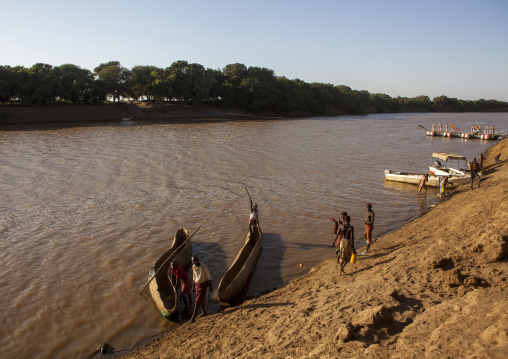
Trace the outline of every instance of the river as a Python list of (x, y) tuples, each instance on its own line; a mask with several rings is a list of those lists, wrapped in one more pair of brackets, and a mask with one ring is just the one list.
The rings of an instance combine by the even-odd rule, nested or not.
[(257, 293), (296, 277), (325, 260), (334, 257), (332, 223), (329, 219), (345, 210), (350, 214), (358, 239), (362, 237), (366, 203), (372, 203), (376, 216), (374, 238), (378, 238), (420, 215), (437, 203), (436, 189), (425, 195), (416, 195), (417, 187), (384, 181), (384, 169), (428, 172), (432, 152), (451, 152), (465, 155), (469, 161), (498, 142), (437, 137), (428, 138), (418, 124), (430, 128), (432, 123), (453, 123), (466, 131), (474, 124), (508, 127), (507, 115), (503, 113), (426, 114), (388, 114), (279, 120), (138, 122), (134, 121), (95, 124), (0, 126), (0, 201), (0, 263), (3, 271), (0, 278), (1, 320), (0, 346), (3, 358), (88, 358), (102, 341), (125, 351), (162, 331), (178, 325), (166, 320), (157, 312), (147, 290), (140, 294), (152, 264), (168, 248), (177, 229), (183, 226), (191, 232), (202, 226), (192, 239), (194, 252), (210, 270), (215, 288), (242, 245), (248, 230), (249, 202), (244, 186), (257, 204), (264, 237), (263, 250), (249, 288), (249, 294)]

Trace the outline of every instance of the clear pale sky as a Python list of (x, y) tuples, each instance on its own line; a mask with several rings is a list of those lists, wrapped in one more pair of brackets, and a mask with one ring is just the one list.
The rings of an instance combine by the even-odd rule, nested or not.
[(266, 1), (218, 0), (157, 0), (153, 1), (111, 0), (67, 1), (0, 0), (0, 65), (32, 67), (37, 61), (56, 66), (69, 63), (91, 70), (102, 63), (116, 60), (129, 69), (137, 65), (152, 65), (164, 68), (179, 60), (200, 64), (207, 68), (220, 69), (229, 64), (238, 63), (272, 69), (277, 75), (305, 81), (349, 86), (353, 89), (404, 97), (426, 95), (431, 98), (442, 95), (466, 100), (489, 99), (508, 101), (508, 0), (441, 0), (437, 1), (393, 0)]

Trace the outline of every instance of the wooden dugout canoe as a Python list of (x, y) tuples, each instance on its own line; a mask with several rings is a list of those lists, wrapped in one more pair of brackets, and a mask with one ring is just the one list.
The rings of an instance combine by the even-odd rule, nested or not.
[(155, 278), (149, 282), (149, 290), (153, 300), (158, 310), (164, 317), (168, 318), (175, 314), (178, 310), (178, 305), (176, 288), (172, 285), (169, 276), (171, 262), (174, 261), (184, 269), (190, 262), (192, 254), (192, 246), (190, 240), (180, 248), (179, 247), (188, 238), (188, 231), (184, 228), (180, 228), (176, 233), (170, 249), (159, 258), (149, 272), (149, 280), (157, 272)]
[(248, 233), (245, 243), (225, 275), (221, 279), (218, 289), (218, 297), (221, 302), (228, 302), (237, 296), (244, 287), (255, 268), (262, 249), (262, 234), (258, 226), (253, 230), (253, 238), (250, 242), (250, 233)]

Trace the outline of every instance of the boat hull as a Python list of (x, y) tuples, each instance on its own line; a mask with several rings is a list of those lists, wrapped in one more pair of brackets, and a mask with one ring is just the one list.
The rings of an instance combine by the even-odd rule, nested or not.
[(221, 279), (218, 289), (218, 297), (221, 302), (228, 302), (237, 297), (244, 287), (255, 268), (262, 249), (262, 233), (257, 226), (254, 231), (252, 243), (250, 240), (250, 232), (247, 236), (245, 243), (225, 275)]
[[(385, 178), (386, 180), (412, 184), (419, 185), (420, 180), (423, 174), (419, 173), (414, 173), (397, 171), (387, 170), (385, 172)], [(449, 181), (446, 188), (454, 188), (462, 184), (470, 183), (470, 176), (450, 176)], [(441, 177), (437, 175), (429, 174), (427, 184), (428, 187), (439, 187), (439, 177)]]
[(185, 268), (190, 262), (192, 254), (192, 246), (189, 240), (181, 247), (181, 243), (187, 238), (189, 232), (184, 228), (180, 228), (174, 238), (170, 249), (161, 256), (156, 262), (149, 273), (149, 279), (153, 277), (154, 273), (157, 273), (154, 279), (149, 282), (149, 290), (153, 300), (158, 310), (164, 317), (169, 318), (178, 312), (178, 308), (177, 293), (176, 289), (171, 283), (168, 273), (170, 270), (171, 261), (175, 261), (180, 267)]
[(438, 136), (443, 137), (452, 137), (470, 139), (494, 140), (502, 139), (503, 137), (502, 135), (490, 134), (485, 134), (477, 133), (473, 134), (458, 132), (447, 132), (433, 131), (427, 130), (426, 134), (430, 137)]

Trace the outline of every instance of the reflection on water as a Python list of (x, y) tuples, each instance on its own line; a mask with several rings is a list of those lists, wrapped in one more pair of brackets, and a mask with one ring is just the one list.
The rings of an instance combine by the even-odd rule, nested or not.
[(53, 358), (86, 357), (104, 340), (118, 349), (125, 349), (154, 334), (177, 325), (162, 318), (156, 311), (147, 291), (139, 295), (153, 262), (168, 248), (177, 229), (184, 226), (190, 230), (203, 226), (193, 239), (194, 252), (209, 267), (215, 288), (243, 244), (248, 230), (249, 201), (243, 186), (248, 186), (252, 199), (258, 203), (264, 236), (264, 248), (251, 281), (248, 293), (258, 292), (300, 275), (324, 260), (333, 257), (333, 224), (329, 219), (346, 210), (360, 234), (363, 228), (365, 203), (371, 202), (376, 215), (374, 237), (379, 237), (421, 214), (438, 201), (431, 188), (427, 195), (416, 195), (417, 187), (384, 181), (384, 169), (421, 171), (426, 173), (432, 151), (444, 151), (477, 157), (494, 143), (484, 141), (426, 137), (417, 124), (450, 123), (467, 128), (473, 123), (489, 123), (506, 127), (505, 115), (499, 114), (394, 114), (294, 120), (208, 121), (161, 123), (111, 123), (104, 126), (11, 126), (0, 131), (0, 169), (2, 186), (0, 192), (0, 255), (3, 271), (0, 283), (2, 332), (0, 338), (3, 356), (21, 358)]

